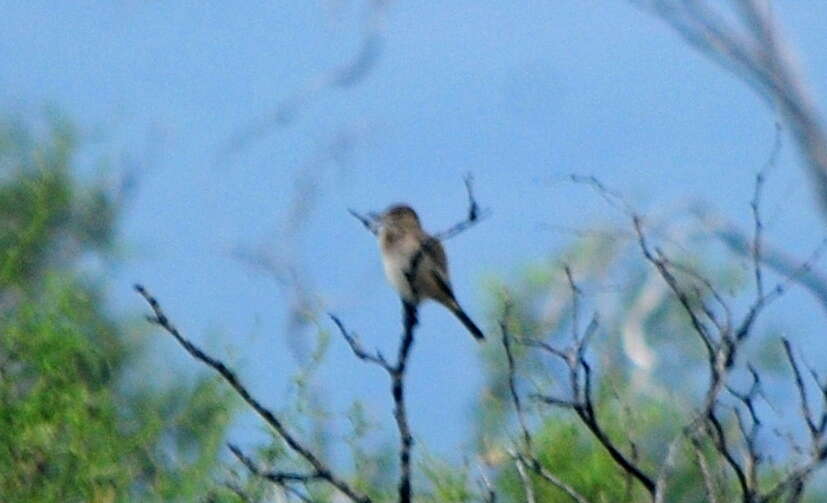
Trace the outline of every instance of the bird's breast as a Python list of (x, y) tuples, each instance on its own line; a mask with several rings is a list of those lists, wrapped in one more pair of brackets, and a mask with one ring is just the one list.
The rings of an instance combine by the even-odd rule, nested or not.
[(406, 239), (406, 236), (396, 234), (392, 232), (381, 232), (379, 241), (384, 271), (388, 281), (403, 299), (410, 302), (417, 302), (405, 274), (410, 265), (413, 255), (417, 252), (419, 245), (416, 239)]
[(383, 251), (382, 258), (384, 271), (387, 279), (400, 296), (405, 300), (411, 302), (415, 302), (416, 300), (405, 273), (409, 265), (410, 257), (406, 254), (400, 253), (397, 251)]

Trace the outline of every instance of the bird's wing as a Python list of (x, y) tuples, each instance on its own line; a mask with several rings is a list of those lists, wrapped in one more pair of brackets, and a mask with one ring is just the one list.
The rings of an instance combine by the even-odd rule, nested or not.
[(423, 250), (427, 257), (431, 259), (436, 266), (436, 268), (441, 274), (443, 278), (446, 282), (449, 282), (449, 277), (447, 260), (447, 256), (441, 243), (438, 239), (429, 236), (423, 241), (422, 246)]
[(422, 270), (431, 277), (424, 280), (432, 285), (429, 289), (430, 297), (434, 298), (446, 305), (452, 305), (456, 304), (450, 281), (448, 270), (447, 259), (444, 249), (439, 240), (429, 236), (422, 243), (422, 248), (426, 258), (431, 265)]

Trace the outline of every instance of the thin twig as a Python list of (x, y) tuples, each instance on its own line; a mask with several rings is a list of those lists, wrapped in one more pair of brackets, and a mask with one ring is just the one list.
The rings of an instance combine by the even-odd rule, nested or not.
[[(440, 232), (434, 233), (432, 237), (440, 242), (454, 237), (469, 229), (490, 215), (489, 210), (482, 210), (476, 200), (473, 191), (473, 176), (469, 173), (463, 177), (468, 199), (468, 209), (465, 219)], [(354, 210), (349, 208), (348, 212), (355, 218), (373, 235), (377, 235), (379, 231), (381, 216), (372, 212), (364, 215)]]
[(525, 496), (526, 503), (536, 503), (533, 484), (519, 455), (513, 450), (511, 454), (514, 460), (516, 468), (522, 484)]
[(812, 439), (816, 439), (821, 432), (815, 422), (803, 379), (800, 370), (792, 352), (791, 344), (787, 338), (782, 338), (783, 347), (789, 363), (793, 371), (796, 388), (799, 396), (800, 402), (801, 413)]
[(372, 499), (353, 488), (345, 481), (334, 474), (328, 466), (293, 435), (276, 415), (254, 398), (247, 388), (241, 383), (236, 374), (221, 361), (210, 356), (193, 343), (182, 336), (163, 311), (157, 300), (141, 285), (135, 285), (135, 289), (146, 301), (153, 311), (153, 315), (147, 317), (148, 321), (159, 326), (171, 335), (190, 355), (218, 372), (245, 402), (249, 405), (272, 427), (291, 449), (307, 461), (318, 475), (355, 502), (362, 503), (370, 503)]
[(244, 503), (253, 503), (253, 501), (247, 493), (236, 483), (232, 481), (224, 481), (221, 485), (226, 488), (234, 494), (238, 498)]
[(374, 354), (368, 353), (361, 345), (356, 337), (349, 332), (341, 321), (334, 315), (330, 314), (331, 318), (337, 326), (355, 355), (362, 360), (377, 365), (387, 372), (391, 381), (391, 390), (394, 403), (394, 417), (400, 437), (400, 478), (398, 486), (399, 503), (410, 503), (412, 497), (411, 476), (411, 452), (413, 444), (413, 439), (407, 419), (404, 388), (404, 383), (407, 366), (414, 340), (414, 328), (416, 324), (416, 315), (408, 312), (408, 308), (416, 310), (406, 303), (406, 313), (404, 317), (404, 331), (398, 351), (396, 362), (392, 364), (385, 359), (378, 351)]
[(372, 233), (373, 235), (377, 235), (379, 226), (378, 223), (378, 217), (371, 213), (366, 216), (359, 213), (354, 210), (349, 208), (348, 211), (352, 216), (361, 222), (365, 229)]
[(520, 396), (517, 390), (516, 381), (516, 365), (511, 346), (511, 338), (508, 326), (511, 308), (509, 303), (506, 303), (503, 319), (499, 322), (502, 335), (502, 342), (507, 361), (508, 377), (508, 384), (509, 390), (522, 433), (524, 448), (527, 452), (531, 452), (532, 446), (531, 436), (528, 429), (524, 412)]
[(494, 487), (482, 467), (480, 467), (480, 485), (482, 489), (483, 493), (483, 503), (497, 503), (497, 493)]
[(707, 460), (700, 447), (693, 441), (693, 448), (702, 476), (707, 497), (710, 503), (718, 503), (718, 499), (719, 490), (709, 467)]
[[(582, 422), (604, 448), (619, 467), (639, 482), (654, 500), (656, 489), (656, 481), (640, 467), (637, 461), (624, 454), (606, 432), (597, 415), (592, 395), (592, 368), (585, 358), (585, 352), (592, 336), (596, 332), (599, 322), (595, 314), (582, 336), (575, 330), (572, 334), (573, 346), (565, 350), (556, 349), (546, 345), (549, 352), (559, 358), (563, 354), (569, 369), (569, 385), (571, 389), (571, 399), (562, 399), (545, 395), (532, 395), (541, 401), (550, 405), (573, 409)], [(573, 300), (581, 294), (570, 270), (565, 268)], [(572, 322), (575, 328), (579, 313), (572, 312)], [(574, 311), (579, 311), (579, 303), (573, 302)], [(594, 178), (594, 183), (600, 183)]]
[[(396, 362), (391, 365), (378, 351), (373, 355), (364, 350), (356, 337), (350, 334), (342, 322), (334, 315), (330, 315), (356, 356), (362, 360), (379, 366), (388, 373), (391, 381), (391, 391), (394, 403), (393, 413), (400, 437), (399, 457), (400, 461), (400, 477), (398, 485), (398, 491), (399, 503), (408, 503), (412, 502), (413, 492), (411, 482), (411, 453), (414, 441), (410, 429), (407, 416), (405, 397), (405, 379), (407, 367), (414, 341), (414, 333), (417, 322), (417, 309), (415, 305), (403, 300), (403, 333), (398, 350)], [(416, 274), (424, 254), (421, 247), (413, 256), (404, 273), (414, 299), (418, 297), (415, 281)]]
[(266, 471), (260, 468), (252, 459), (247, 456), (236, 446), (232, 444), (227, 445), (235, 457), (254, 475), (269, 481), (300, 498), (303, 501), (309, 502), (312, 501), (289, 484), (292, 483), (305, 483), (326, 480), (316, 473), (305, 474), (288, 472)]
[(754, 234), (752, 250), (757, 299), (761, 299), (764, 295), (764, 288), (762, 268), (762, 264), (763, 238), (762, 233), (764, 226), (761, 216), (760, 207), (763, 190), (769, 171), (775, 167), (781, 148), (781, 129), (780, 124), (776, 122), (775, 140), (768, 161), (756, 175), (753, 198), (750, 204), (752, 212), (754, 224)]
[(590, 502), (571, 486), (558, 478), (539, 462), (540, 461), (535, 458), (524, 461), (534, 472), (544, 480), (565, 493), (576, 502), (581, 503), (588, 503)]
[(462, 221), (441, 232), (434, 234), (433, 237), (438, 240), (443, 241), (452, 238), (478, 223), (489, 215), (489, 210), (481, 210), (474, 196), (473, 189), (473, 175), (468, 173), (463, 178), (468, 198), (468, 208), (466, 218)]
[(663, 503), (666, 492), (666, 482), (668, 477), (674, 468), (675, 460), (682, 436), (678, 436), (670, 443), (665, 460), (660, 470), (656, 483), (654, 502), (657, 503)]
[[(760, 172), (752, 202), (755, 228), (751, 243), (742, 245), (752, 260), (756, 285), (755, 299), (737, 325), (731, 324), (729, 306), (708, 280), (693, 270), (670, 260), (663, 251), (650, 245), (641, 218), (618, 193), (609, 189), (594, 177), (578, 180), (591, 186), (611, 204), (630, 216), (643, 257), (652, 264), (672, 291), (688, 316), (694, 332), (698, 335), (706, 350), (710, 376), (702, 406), (671, 444), (671, 453), (682, 437), (689, 438), (697, 448), (701, 434), (708, 435), (722, 462), (734, 472), (743, 503), (765, 502), (786, 494), (794, 500), (800, 497), (807, 478), (827, 457), (827, 447), (822, 438), (827, 431), (827, 411), (820, 419), (814, 416), (806, 394), (801, 372), (786, 342), (785, 347), (794, 372), (801, 401), (802, 414), (812, 437), (809, 459), (764, 493), (760, 491), (758, 466), (764, 460), (757, 448), (757, 437), (762, 424), (753, 402), (759, 396), (765, 399), (757, 370), (748, 364), (748, 369), (753, 379), (750, 389), (744, 394), (727, 385), (729, 375), (736, 363), (740, 348), (751, 333), (758, 316), (775, 300), (782, 296), (792, 282), (801, 280), (827, 246), (823, 242), (806, 261), (789, 268), (790, 273), (770, 289), (765, 288), (762, 270), (765, 259), (760, 208), (765, 172), (776, 162), (778, 139), (766, 167)], [(558, 357), (569, 356), (568, 361), (580, 362), (578, 368), (570, 370), (573, 399), (545, 396), (539, 398), (549, 404), (574, 409), (601, 442), (609, 439), (592, 429), (596, 420), (589, 392), (590, 373), (588, 364), (581, 357), (573, 358), (571, 350), (564, 353), (534, 340), (526, 343), (539, 347)], [(734, 419), (739, 437), (731, 435), (719, 417), (719, 394), (726, 389), (741, 402), (734, 409)], [(677, 280), (676, 272), (687, 274), (706, 288), (727, 315), (727, 322), (722, 322), (715, 311), (704, 300), (705, 292), (696, 285), (685, 285)], [(668, 471), (663, 469), (658, 479), (654, 496), (657, 501), (664, 498), (663, 486)], [(827, 382), (822, 389), (819, 379), (815, 378), (824, 394), (827, 407)], [(706, 473), (704, 477), (709, 493), (712, 480)], [(623, 455), (618, 451), (616, 460), (625, 469), (621, 462)], [(743, 456), (735, 456), (736, 449), (745, 451)], [(574, 349), (579, 353), (585, 345), (581, 344)], [(578, 388), (582, 377), (583, 389)]]
[[(763, 265), (771, 269), (780, 276), (788, 278), (802, 286), (814, 296), (825, 311), (827, 311), (827, 278), (823, 273), (810, 269), (807, 274), (802, 274), (801, 267), (806, 261), (795, 258), (777, 248), (768, 244), (764, 238), (761, 248), (761, 260)], [(750, 257), (752, 248), (750, 241), (746, 234), (734, 224), (718, 216), (712, 216), (708, 210), (698, 210), (697, 215), (711, 230), (714, 235), (733, 252), (744, 257)]]

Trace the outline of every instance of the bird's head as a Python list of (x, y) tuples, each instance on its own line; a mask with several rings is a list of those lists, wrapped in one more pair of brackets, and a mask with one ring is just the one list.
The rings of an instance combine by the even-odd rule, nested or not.
[(397, 204), (389, 207), (386, 211), (381, 214), (380, 221), (383, 226), (397, 230), (406, 231), (415, 231), (421, 228), (420, 222), (417, 214), (410, 206), (403, 204)]

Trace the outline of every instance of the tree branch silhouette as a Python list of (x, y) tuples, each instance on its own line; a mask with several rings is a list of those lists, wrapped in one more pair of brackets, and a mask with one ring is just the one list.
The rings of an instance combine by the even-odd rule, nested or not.
[[(556, 348), (544, 342), (531, 339), (521, 339), (521, 343), (538, 348), (563, 361), (570, 371), (568, 379), (571, 398), (562, 398), (544, 394), (532, 394), (533, 398), (548, 405), (573, 410), (581, 421), (603, 447), (618, 466), (641, 484), (654, 500), (656, 483), (653, 477), (645, 471), (633, 457), (624, 453), (614, 440), (612, 440), (598, 416), (594, 400), (592, 387), (592, 368), (585, 358), (585, 353), (592, 337), (597, 330), (599, 324), (597, 314), (593, 317), (584, 332), (580, 333), (577, 321), (579, 317), (579, 303), (575, 301), (573, 305), (572, 322), (572, 342), (569, 347), (562, 349)], [(580, 292), (569, 267), (564, 267), (573, 299), (578, 299)]]
[[(761, 488), (759, 469), (765, 459), (756, 445), (762, 422), (755, 407), (755, 400), (763, 395), (760, 374), (751, 364), (745, 364), (753, 382), (747, 392), (740, 392), (728, 384), (729, 376), (736, 367), (740, 350), (751, 334), (758, 316), (773, 302), (782, 296), (793, 282), (800, 282), (823, 251), (823, 244), (816, 248), (809, 259), (798, 264), (771, 288), (766, 288), (762, 268), (764, 264), (763, 223), (760, 209), (761, 195), (767, 167), (756, 175), (753, 197), (750, 203), (754, 224), (753, 236), (744, 249), (751, 259), (755, 286), (755, 297), (737, 323), (732, 323), (732, 310), (710, 281), (691, 267), (674, 262), (664, 250), (650, 243), (643, 217), (615, 191), (608, 188), (594, 177), (571, 177), (575, 182), (588, 184), (613, 206), (630, 218), (641, 254), (652, 265), (669, 288), (689, 320), (690, 327), (705, 348), (709, 379), (701, 405), (671, 443), (668, 454), (656, 482), (651, 487), (644, 484), (655, 502), (664, 501), (667, 479), (680, 441), (685, 438), (691, 441), (699, 460), (707, 492), (713, 493), (713, 484), (703, 452), (704, 439), (708, 440), (720, 459), (734, 473), (743, 503), (767, 502), (786, 494), (794, 499), (802, 493), (805, 480), (827, 457), (827, 447), (822, 445), (823, 430), (827, 428), (827, 414), (816, 422), (811, 411), (802, 377), (786, 341), (785, 347), (801, 398), (801, 414), (811, 434), (811, 457), (768, 491)], [(579, 410), (589, 410), (576, 385), (578, 372), (571, 372), (572, 399), (549, 396), (537, 396), (544, 403)], [(720, 413), (722, 406), (720, 396), (725, 389), (738, 403), (731, 409), (737, 437), (733, 436)], [(568, 362), (576, 362), (571, 350), (558, 350), (538, 340), (531, 343)], [(612, 455), (625, 471), (635, 474), (619, 458)], [(772, 164), (778, 148), (774, 148), (768, 166)], [(707, 298), (713, 299), (718, 306), (707, 304)], [(823, 429), (815, 426), (818, 421), (824, 424)], [(726, 316), (722, 319), (718, 311), (724, 311)], [(818, 377), (813, 378), (822, 390)], [(586, 383), (589, 374), (584, 370)]]
[(241, 382), (235, 373), (225, 364), (220, 360), (209, 355), (181, 334), (164, 312), (158, 301), (141, 284), (137, 284), (133, 287), (146, 300), (154, 314), (146, 316), (149, 322), (162, 328), (168, 333), (193, 357), (216, 371), (234, 390), (266, 423), (272, 427), (291, 449), (312, 466), (316, 479), (323, 480), (330, 484), (354, 502), (361, 503), (372, 503), (371, 498), (355, 489), (343, 479), (334, 474), (332, 470), (322, 460), (303, 444), (299, 440), (272, 411), (261, 404)]
[(565, 493), (575, 501), (579, 503), (589, 503), (586, 499), (570, 485), (566, 483), (541, 464), (534, 453), (532, 437), (527, 422), (523, 405), (517, 386), (517, 370), (512, 348), (512, 337), (508, 325), (511, 312), (511, 303), (507, 300), (500, 324), (502, 339), (502, 344), (506, 357), (509, 394), (517, 416), (522, 435), (522, 445), (511, 449), (509, 453), (514, 461), (526, 495), (527, 501), (533, 501), (534, 495), (533, 485), (531, 479), (526, 472), (526, 468), (530, 469), (539, 477)]

